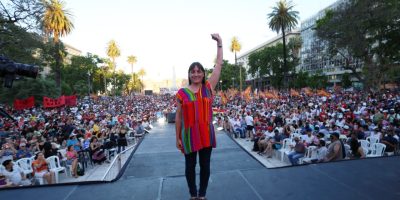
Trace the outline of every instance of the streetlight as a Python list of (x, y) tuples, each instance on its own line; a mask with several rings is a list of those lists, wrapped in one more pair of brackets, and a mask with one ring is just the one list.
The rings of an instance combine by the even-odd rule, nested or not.
[(230, 78), (232, 79), (232, 88), (234, 88), (235, 84), (234, 83), (235, 77)]
[(220, 91), (222, 91), (222, 80), (218, 81), (220, 82)]
[(90, 74), (91, 76), (90, 70), (87, 72), (88, 76), (88, 94), (89, 106), (91, 102), (89, 101), (91, 101), (90, 98)]

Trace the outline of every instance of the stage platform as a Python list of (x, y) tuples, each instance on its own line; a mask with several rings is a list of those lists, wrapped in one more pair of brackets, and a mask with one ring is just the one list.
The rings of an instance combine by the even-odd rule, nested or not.
[[(232, 200), (291, 199), (295, 200), (316, 199), (357, 199), (364, 200), (371, 199), (389, 200), (400, 199), (400, 160), (398, 156), (390, 157), (307, 165), (303, 166), (268, 169), (244, 150), (221, 130), (217, 135), (217, 148), (213, 150), (211, 161), (211, 176), (207, 196), (209, 200)], [(166, 124), (158, 125), (146, 136), (133, 156), (120, 179), (114, 182), (97, 184), (67, 185), (0, 190), (0, 199), (22, 199), (61, 200), (126, 200), (130, 199), (145, 200), (181, 200), (190, 199), (184, 175), (184, 156), (175, 148), (175, 137), (174, 124)]]

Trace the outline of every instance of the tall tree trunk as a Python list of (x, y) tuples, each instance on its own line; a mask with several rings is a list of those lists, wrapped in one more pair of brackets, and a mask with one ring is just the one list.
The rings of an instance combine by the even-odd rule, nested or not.
[[(240, 84), (240, 94), (242, 90), (242, 80), (241, 77), (242, 77), (241, 73), (242, 75), (241, 68), (242, 67), (238, 66), (239, 68), (239, 72), (240, 72), (239, 76)], [(235, 66), (237, 66), (237, 54), (235, 50)]]
[(57, 42), (55, 44), (56, 51), (55, 49), (55, 75), (56, 87), (57, 87), (59, 91), (59, 95), (61, 96), (62, 92), (61, 87), (61, 61), (60, 48), (60, 44), (61, 43)]
[(283, 79), (284, 83), (283, 84), (285, 88), (288, 84), (286, 78), (287, 80), (287, 65), (286, 58), (287, 60), (286, 55), (286, 46), (285, 31), (285, 27), (282, 26), (282, 31), (283, 47), (283, 56), (284, 60), (283, 73)]

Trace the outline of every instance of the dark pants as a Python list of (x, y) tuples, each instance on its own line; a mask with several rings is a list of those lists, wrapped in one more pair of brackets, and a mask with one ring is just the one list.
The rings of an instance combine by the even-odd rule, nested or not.
[(197, 152), (190, 153), (185, 155), (185, 173), (187, 182), (189, 189), (190, 195), (193, 197), (199, 196), (200, 197), (204, 197), (206, 194), (206, 192), (210, 175), (210, 159), (212, 150), (212, 146), (207, 148), (201, 149), (202, 150), (198, 151), (199, 156), (200, 170), (200, 186), (199, 191), (197, 194), (196, 183), (196, 174), (195, 170), (197, 158)]

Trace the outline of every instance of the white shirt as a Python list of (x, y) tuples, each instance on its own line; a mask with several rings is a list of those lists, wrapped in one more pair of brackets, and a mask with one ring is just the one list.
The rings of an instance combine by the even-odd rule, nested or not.
[(245, 118), (246, 125), (253, 126), (253, 117), (249, 115), (248, 114)]
[(19, 166), (15, 165), (13, 165), (13, 170), (14, 171), (10, 172), (4, 168), (3, 168), (1, 173), (5, 176), (15, 185), (19, 185), (22, 180), (22, 176), (21, 175), (22, 171)]

